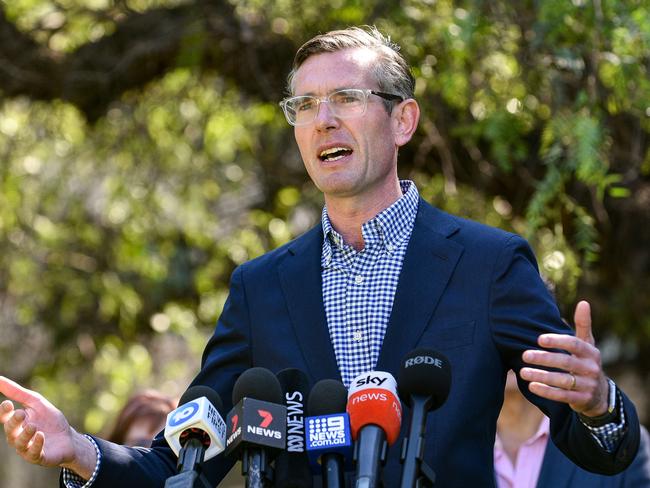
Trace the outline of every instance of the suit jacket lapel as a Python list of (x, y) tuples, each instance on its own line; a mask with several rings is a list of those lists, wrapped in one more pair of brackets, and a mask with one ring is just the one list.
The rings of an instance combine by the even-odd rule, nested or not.
[(395, 373), (399, 371), (401, 359), (416, 346), (430, 319), (463, 251), (463, 246), (447, 238), (458, 230), (458, 225), (452, 217), (436, 209), (420, 199), (413, 231), (408, 246), (398, 284), (391, 315), (376, 369)]
[(341, 379), (329, 334), (322, 296), (321, 253), (323, 237), (322, 230), (319, 224), (303, 236), (290, 244), (278, 267), (281, 285), (286, 301), (291, 320), (302, 354), (314, 381), (326, 378)]

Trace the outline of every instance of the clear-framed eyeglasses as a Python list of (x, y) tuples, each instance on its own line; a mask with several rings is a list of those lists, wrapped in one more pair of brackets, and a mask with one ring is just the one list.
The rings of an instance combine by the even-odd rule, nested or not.
[(316, 119), (319, 109), (320, 103), (329, 103), (329, 108), (336, 117), (341, 118), (352, 118), (361, 116), (365, 113), (369, 95), (375, 95), (389, 101), (402, 101), (403, 97), (396, 95), (377, 91), (369, 89), (363, 89), (350, 88), (335, 91), (323, 98), (307, 95), (290, 97), (284, 99), (279, 103), (289, 124), (293, 126), (303, 126), (311, 123)]

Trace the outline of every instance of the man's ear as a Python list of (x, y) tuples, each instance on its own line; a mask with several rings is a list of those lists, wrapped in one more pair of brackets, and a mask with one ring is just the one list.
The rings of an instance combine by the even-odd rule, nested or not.
[(392, 115), (396, 146), (402, 146), (409, 142), (418, 125), (420, 113), (419, 105), (415, 99), (407, 99), (396, 105), (391, 114)]

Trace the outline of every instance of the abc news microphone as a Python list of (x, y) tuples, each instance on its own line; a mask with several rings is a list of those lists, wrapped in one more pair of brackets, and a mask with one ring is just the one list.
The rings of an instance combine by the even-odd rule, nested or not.
[(401, 460), (403, 467), (400, 488), (412, 488), (435, 483), (435, 473), (423, 460), (425, 426), (428, 412), (432, 411), (440, 407), (447, 399), (451, 383), (451, 370), (449, 361), (444, 355), (430, 349), (421, 348), (412, 351), (403, 358), (398, 376), (399, 380), (399, 395), (411, 409), (411, 419), (407, 435), (404, 439), (401, 454)]
[(316, 473), (322, 475), (322, 486), (326, 488), (345, 488), (345, 467), (351, 468), (352, 456), (352, 441), (349, 418), (346, 409), (348, 391), (340, 381), (329, 379), (324, 379), (315, 384), (309, 395), (307, 411), (309, 416), (305, 420), (307, 439), (307, 450), (312, 468)]
[(402, 408), (397, 393), (397, 386), (394, 377), (386, 372), (375, 371), (360, 375), (352, 381), (348, 396), (347, 410), (349, 414), (353, 439), (355, 439), (354, 458), (356, 462), (355, 483), (355, 488), (373, 488), (381, 486), (381, 468), (386, 460), (388, 445), (392, 445), (398, 438), (401, 426)]
[(310, 487), (314, 484), (306, 449), (305, 434), (305, 419), (307, 399), (309, 391), (309, 379), (303, 371), (295, 368), (288, 368), (278, 372), (276, 376), (282, 389), (284, 403), (287, 409), (286, 420), (287, 429), (286, 444), (286, 450), (280, 452), (275, 461), (275, 471), (274, 488), (299, 488)]
[(178, 457), (177, 468), (179, 473), (167, 479), (164, 488), (211, 488), (201, 471), (203, 462), (212, 458), (224, 450), (225, 442), (226, 425), (218, 410), (222, 408), (222, 403), (218, 394), (209, 387), (197, 385), (189, 388), (183, 395), (179, 401), (179, 407), (168, 414), (164, 434), (166, 440), (173, 451)]
[(235, 383), (232, 394), (233, 408), (227, 415), (226, 454), (242, 460), (242, 473), (246, 479), (246, 488), (267, 488), (273, 480), (272, 460), (280, 450), (285, 449), (287, 410), (283, 403), (283, 397), (280, 383), (273, 373), (266, 368), (256, 367), (243, 372)]

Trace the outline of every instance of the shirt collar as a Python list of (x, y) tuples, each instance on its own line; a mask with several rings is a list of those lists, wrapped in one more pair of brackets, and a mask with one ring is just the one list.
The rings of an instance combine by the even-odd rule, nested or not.
[[(390, 206), (362, 225), (362, 233), (366, 246), (378, 243), (387, 253), (392, 254), (405, 239), (410, 235), (417, 211), (419, 194), (415, 184), (409, 180), (401, 180), (400, 185), (403, 196), (396, 201)], [(333, 250), (332, 245), (342, 250), (346, 245), (342, 237), (332, 226), (327, 211), (327, 206), (323, 206), (321, 221), (324, 236), (323, 255), (324, 264), (328, 266), (331, 262)]]

